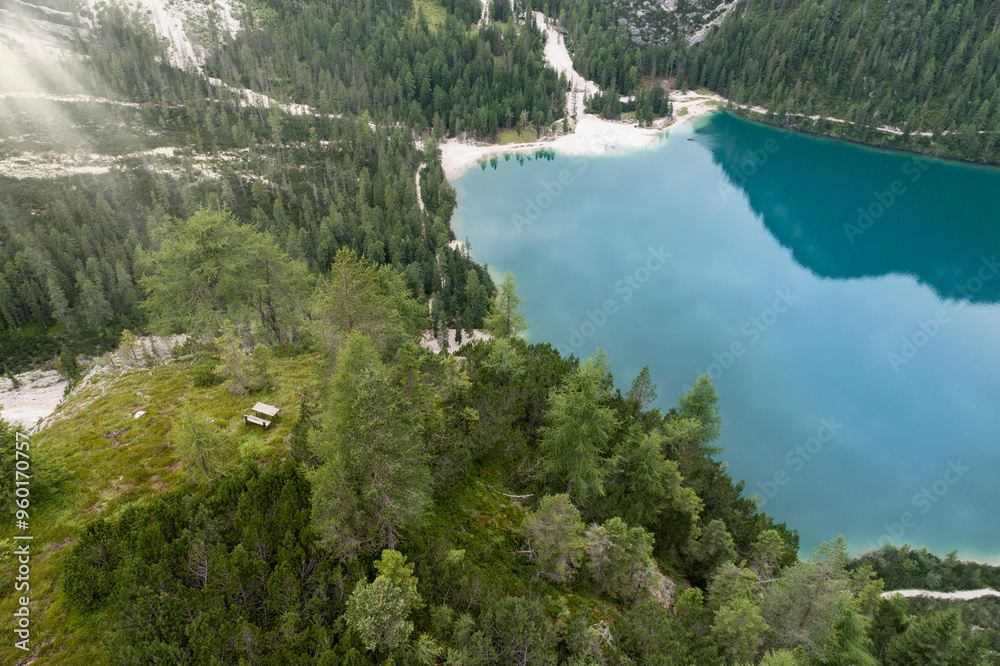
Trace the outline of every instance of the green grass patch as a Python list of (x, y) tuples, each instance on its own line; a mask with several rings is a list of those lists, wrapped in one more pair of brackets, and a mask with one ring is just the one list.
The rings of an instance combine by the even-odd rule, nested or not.
[(436, 0), (414, 0), (413, 7), (413, 21), (416, 21), (422, 10), (422, 12), (428, 24), (432, 29), (444, 22), (447, 12), (445, 8)]
[[(104, 376), (67, 399), (58, 412), (65, 417), (30, 438), (32, 464), (43, 479), (58, 479), (45, 488), (33, 488), (29, 531), (17, 533), (33, 535), (29, 593), (14, 591), (13, 585), (5, 586), (0, 603), (0, 616), (11, 618), (20, 596), (29, 595), (32, 635), (29, 654), (13, 647), (13, 639), (0, 644), (0, 663), (19, 664), (34, 656), (38, 663), (90, 666), (107, 663), (101, 641), (104, 627), (112, 625), (91, 613), (84, 618), (71, 611), (60, 588), (61, 574), (71, 546), (89, 521), (116, 513), (129, 503), (146, 502), (162, 492), (186, 484), (181, 458), (169, 435), (179, 410), (188, 405), (197, 409), (223, 432), (226, 449), (222, 458), (234, 464), (250, 459), (267, 465), (288, 457), (287, 437), (297, 414), (301, 390), (311, 380), (312, 357), (307, 354), (272, 361), (277, 385), (274, 391), (241, 397), (230, 393), (225, 384), (196, 388), (188, 359), (157, 367)], [(0, 528), (0, 577), (13, 581), (18, 561), (12, 556), (14, 528), (7, 519)], [(258, 400), (282, 409), (269, 430), (244, 424), (242, 415)], [(147, 413), (138, 420), (133, 416), (140, 409)]]
[(519, 134), (514, 128), (507, 130), (500, 130), (498, 133), (498, 144), (504, 145), (535, 142), (539, 140), (539, 134), (533, 130), (527, 130)]

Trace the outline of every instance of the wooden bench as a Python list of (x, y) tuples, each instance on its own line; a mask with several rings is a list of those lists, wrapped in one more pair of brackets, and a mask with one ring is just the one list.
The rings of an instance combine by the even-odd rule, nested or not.
[(266, 430), (273, 422), (262, 417), (266, 416), (273, 420), (280, 409), (274, 406), (259, 402), (252, 407), (250, 411), (260, 414), (262, 416), (257, 416), (249, 414), (244, 414), (245, 422), (263, 426)]
[(250, 423), (262, 426), (266, 429), (271, 425), (271, 421), (266, 420), (249, 414), (244, 414), (245, 420), (246, 423)]

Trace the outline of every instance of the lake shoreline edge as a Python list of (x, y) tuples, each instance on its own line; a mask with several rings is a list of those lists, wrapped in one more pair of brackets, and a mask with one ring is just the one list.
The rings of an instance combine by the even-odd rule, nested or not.
[(602, 119), (592, 114), (584, 114), (572, 132), (540, 141), (512, 144), (479, 144), (454, 138), (446, 140), (439, 145), (442, 166), (447, 180), (452, 183), (459, 178), (469, 169), (493, 157), (550, 151), (566, 155), (592, 157), (614, 153), (626, 154), (636, 150), (646, 149), (664, 139), (670, 132), (698, 120), (719, 112), (724, 109), (725, 100), (716, 96), (689, 92), (671, 97), (672, 104), (683, 104), (687, 111), (684, 115), (660, 119), (650, 128), (640, 127), (636, 124)]

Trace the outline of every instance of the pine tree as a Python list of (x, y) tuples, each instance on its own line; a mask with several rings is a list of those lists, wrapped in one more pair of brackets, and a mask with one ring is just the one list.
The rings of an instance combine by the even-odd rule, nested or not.
[(528, 323), (522, 308), (524, 298), (519, 296), (517, 283), (512, 272), (507, 270), (499, 286), (499, 291), (489, 314), (486, 318), (484, 326), (489, 333), (495, 337), (516, 337), (528, 328)]
[(337, 254), (328, 279), (318, 288), (311, 305), (311, 330), (315, 338), (320, 341), (329, 360), (335, 359), (341, 346), (349, 335), (354, 332), (365, 334), (382, 354), (390, 354), (405, 340), (415, 334), (422, 312), (427, 312), (413, 300), (400, 275), (388, 267), (377, 268), (348, 249), (342, 248)]
[[(415, 626), (410, 619), (415, 602), (420, 597), (416, 593), (415, 578), (412, 585), (407, 582), (399, 583), (389, 576), (380, 573), (371, 584), (364, 580), (358, 582), (347, 601), (347, 608), (344, 616), (348, 626), (358, 634), (367, 649), (385, 654), (390, 654), (406, 643)], [(393, 553), (402, 558), (396, 551), (386, 550), (383, 554), (383, 562), (376, 563), (376, 567), (384, 563), (386, 556)]]
[(641, 427), (636, 424), (631, 427), (626, 435), (616, 447), (610, 464), (607, 500), (607, 511), (620, 516), (630, 524), (652, 529), (655, 522), (664, 511), (669, 509), (689, 518), (692, 522), (696, 521), (703, 507), (703, 503), (691, 488), (684, 486), (677, 462), (664, 458), (665, 438), (658, 432), (643, 434)]
[(338, 368), (331, 385), (331, 397), (313, 447), (322, 463), (314, 478), (313, 521), (321, 542), (339, 557), (352, 558), (376, 552), (383, 547), (394, 548), (403, 538), (406, 531), (420, 524), (429, 501), (430, 475), (421, 439), (419, 417), (390, 380), (369, 339), (357, 332), (349, 335), (338, 362)]
[(140, 362), (135, 350), (136, 338), (129, 329), (123, 329), (119, 343), (120, 348), (130, 353), (136, 363)]
[(962, 640), (965, 629), (958, 609), (952, 609), (914, 620), (906, 630), (888, 643), (885, 654), (885, 663), (891, 666), (901, 666), (905, 664), (938, 664), (942, 666), (957, 666), (966, 662)]
[(310, 284), (306, 267), (280, 250), (274, 238), (238, 221), (228, 212), (218, 213), (202, 209), (184, 221), (170, 219), (157, 231), (158, 250), (142, 255), (147, 274), (140, 282), (150, 295), (143, 305), (149, 315), (151, 327), (160, 334), (187, 332), (196, 339), (215, 338), (225, 320), (249, 332), (252, 338), (286, 342), (292, 338), (301, 318)]
[(594, 524), (587, 532), (587, 568), (594, 580), (603, 592), (630, 605), (649, 594), (649, 588), (658, 572), (652, 556), (653, 536), (640, 527), (630, 527), (617, 516), (599, 526)]
[(215, 427), (206, 422), (205, 415), (191, 408), (186, 408), (180, 412), (176, 423), (171, 432), (171, 438), (184, 460), (184, 470), (189, 479), (197, 483), (206, 483), (210, 489), (220, 470), (222, 455), (222, 442)]
[(613, 411), (601, 403), (608, 395), (610, 384), (609, 366), (603, 351), (591, 357), (567, 379), (563, 386), (552, 391), (547, 419), (550, 424), (544, 428), (540, 445), (543, 468), (551, 485), (566, 488), (566, 493), (580, 503), (584, 503), (593, 496), (603, 494), (604, 464), (600, 456), (606, 447), (611, 430), (616, 424)]
[(235, 328), (226, 321), (222, 326), (221, 335), (214, 341), (217, 357), (219, 362), (218, 371), (229, 383), (230, 391), (236, 394), (247, 394), (253, 387), (253, 362), (243, 349), (243, 341), (237, 334)]
[(748, 597), (739, 597), (719, 608), (715, 615), (711, 627), (711, 634), (720, 651), (735, 662), (748, 662), (761, 645), (768, 627), (761, 615), (759, 605)]
[(633, 382), (630, 390), (627, 395), (627, 399), (635, 402), (639, 405), (640, 409), (644, 409), (651, 403), (657, 400), (656, 385), (652, 383), (648, 366), (646, 364)]
[(692, 389), (679, 398), (679, 415), (681, 419), (690, 419), (697, 424), (696, 440), (702, 454), (712, 455), (721, 452), (721, 448), (710, 444), (719, 438), (722, 422), (718, 404), (718, 395), (711, 379), (707, 374), (699, 377)]
[(586, 545), (584, 536), (585, 526), (578, 511), (570, 501), (567, 494), (543, 497), (537, 510), (526, 518), (523, 527), (524, 533), (531, 545), (533, 560), (541, 573), (558, 583), (564, 583), (570, 580), (582, 563)]

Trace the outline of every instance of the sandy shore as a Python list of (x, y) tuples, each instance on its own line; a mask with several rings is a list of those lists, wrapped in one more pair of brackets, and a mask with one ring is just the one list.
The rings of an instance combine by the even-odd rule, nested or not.
[(486, 144), (450, 139), (440, 144), (444, 173), (452, 181), (467, 169), (495, 155), (508, 153), (529, 152), (544, 149), (572, 155), (597, 155), (618, 149), (639, 149), (648, 147), (657, 141), (668, 128), (717, 110), (726, 100), (716, 95), (687, 92), (676, 92), (669, 94), (674, 106), (675, 117), (656, 121), (650, 129), (633, 124), (606, 120), (583, 111), (586, 98), (594, 96), (600, 90), (596, 84), (583, 78), (573, 67), (571, 58), (562, 35), (549, 24), (541, 13), (535, 12), (535, 19), (540, 29), (548, 34), (544, 54), (546, 62), (558, 72), (565, 74), (570, 84), (570, 90), (567, 94), (567, 115), (572, 121), (572, 132), (534, 142), (502, 145)]
[[(648, 147), (657, 141), (667, 129), (716, 111), (726, 102), (722, 97), (691, 92), (671, 93), (670, 98), (674, 104), (675, 117), (656, 121), (652, 128), (643, 128), (638, 125), (606, 120), (591, 114), (582, 114), (573, 132), (542, 141), (502, 145), (467, 142), (452, 138), (441, 143), (442, 161), (445, 176), (450, 180), (457, 178), (467, 169), (495, 155), (508, 153), (529, 152), (544, 149), (571, 155), (598, 155), (619, 149), (639, 149)], [(685, 115), (677, 115), (682, 109), (686, 109)]]
[(697, 93), (692, 91), (671, 93), (670, 98), (674, 106), (675, 117), (657, 120), (650, 129), (633, 124), (605, 120), (597, 116), (584, 113), (585, 100), (600, 92), (597, 84), (584, 78), (575, 70), (563, 37), (545, 18), (540, 12), (535, 12), (534, 17), (539, 28), (547, 34), (544, 56), (547, 64), (567, 77), (571, 87), (567, 97), (567, 115), (572, 120), (573, 132), (534, 142), (502, 145), (486, 144), (450, 139), (440, 144), (444, 173), (452, 181), (467, 169), (495, 155), (522, 152), (530, 152), (542, 149), (573, 155), (597, 155), (618, 149), (641, 149), (652, 145), (670, 127), (713, 112), (726, 103), (725, 99), (717, 95)]
[(939, 599), (956, 600), (970, 600), (984, 597), (993, 596), (1000, 597), (1000, 592), (987, 588), (982, 589), (961, 591), (947, 593), (934, 591), (910, 589), (911, 590), (900, 590), (883, 592), (881, 596), (885, 598), (898, 595), (904, 597), (926, 597)]

